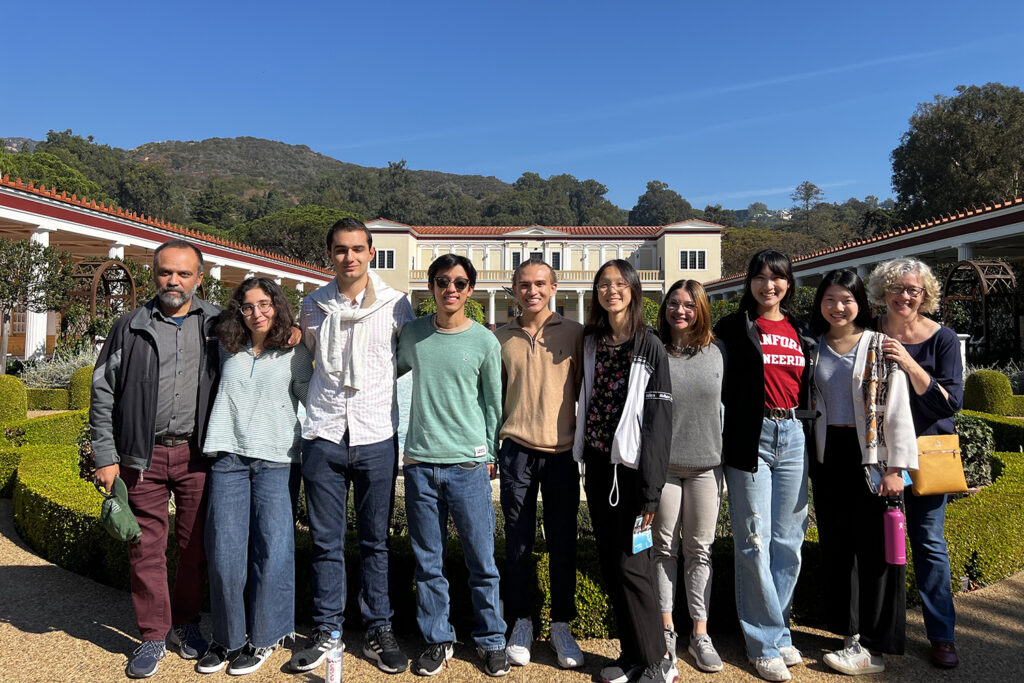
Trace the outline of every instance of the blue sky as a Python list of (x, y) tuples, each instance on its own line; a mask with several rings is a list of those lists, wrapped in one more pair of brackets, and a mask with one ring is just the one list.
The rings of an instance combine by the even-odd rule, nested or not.
[(1024, 4), (1018, 0), (859, 2), (557, 2), (478, 0), (474, 2), (203, 2), (20, 3), (3, 11), (5, 59), (0, 135), (42, 139), (50, 128), (94, 136), (97, 142), (128, 148), (150, 141), (249, 135), (300, 144), (344, 161), (373, 166), (405, 158), (411, 168), (492, 175), (511, 183), (525, 171), (596, 179), (609, 187), (608, 198), (623, 208), (631, 208), (650, 180), (663, 180), (699, 208), (709, 203), (737, 209), (761, 200), (773, 208), (789, 207), (792, 188), (807, 179), (823, 188), (829, 201), (892, 195), (890, 156), (917, 105), (962, 84), (1024, 85)]

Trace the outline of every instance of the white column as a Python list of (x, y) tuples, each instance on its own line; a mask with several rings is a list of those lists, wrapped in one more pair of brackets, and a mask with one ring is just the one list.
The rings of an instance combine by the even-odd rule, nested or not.
[[(47, 312), (40, 312), (26, 311), (25, 318), (25, 360), (43, 357), (46, 351)], [(39, 244), (45, 247), (49, 246), (49, 233), (55, 229), (52, 228), (40, 226), (30, 235), (31, 242)]]
[(438, 258), (439, 254), (439, 246), (435, 244), (433, 247), (432, 252), (432, 260), (436, 260)]
[(279, 277), (274, 277), (273, 280), (278, 286), (282, 285), (282, 277), (278, 276)]
[(958, 261), (974, 259), (974, 244), (962, 244), (957, 246), (957, 257)]
[(252, 271), (248, 271), (250, 272), (247, 272), (244, 279), (246, 279), (253, 278), (257, 276), (256, 272)]
[(621, 260), (623, 257), (623, 245), (620, 243), (616, 245), (616, 258)]
[(488, 297), (487, 316), (488, 324), (492, 329), (495, 325), (495, 305), (496, 290), (492, 289), (487, 290)]
[(554, 294), (550, 297), (548, 306), (550, 311), (555, 312), (556, 310), (556, 295)]
[(219, 280), (222, 278), (222, 264), (216, 263), (211, 265), (208, 272), (209, 272), (210, 277)]
[(581, 324), (585, 323), (584, 308), (584, 302), (585, 290), (576, 290), (577, 296), (577, 321)]
[(295, 286), (294, 289), (299, 292), (304, 292), (304, 289), (305, 283), (301, 281), (298, 281)]
[[(466, 248), (466, 255), (468, 260), (472, 263), (473, 261), (473, 246), (469, 243)], [(474, 266), (476, 265), (475, 263)]]
[(117, 242), (108, 249), (108, 259), (117, 259), (124, 260), (124, 248), (128, 245), (122, 242)]
[(545, 241), (542, 244), (542, 252), (544, 261), (549, 264), (551, 263), (550, 252), (551, 254), (549, 242)]
[(957, 333), (960, 343), (961, 364), (962, 370), (962, 382), (966, 382), (967, 376), (967, 371), (966, 352), (969, 335), (965, 334), (961, 334)]

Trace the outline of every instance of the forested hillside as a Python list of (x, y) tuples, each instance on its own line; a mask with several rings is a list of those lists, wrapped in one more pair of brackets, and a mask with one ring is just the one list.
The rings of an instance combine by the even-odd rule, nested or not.
[(322, 247), (313, 237), (339, 216), (380, 217), (415, 225), (660, 225), (697, 217), (726, 227), (723, 242), (723, 275), (741, 272), (753, 251), (773, 245), (795, 256), (890, 230), (899, 225), (985, 201), (996, 201), (1020, 194), (1024, 175), (1024, 95), (1019, 88), (992, 84), (956, 88), (957, 94), (920, 105), (892, 156), (899, 202), (872, 196), (835, 201), (809, 180), (794, 188), (789, 208), (770, 209), (760, 201), (737, 211), (710, 204), (699, 210), (664, 182), (652, 179), (631, 209), (620, 208), (607, 199), (607, 187), (595, 179), (580, 180), (566, 173), (545, 178), (528, 171), (510, 185), (494, 177), (409, 169), (403, 159), (374, 169), (340, 161), (302, 146), (249, 137), (147, 143), (131, 151), (103, 145), (69, 131), (50, 131), (44, 141), (3, 137), (0, 172), (31, 181), (314, 262), (323, 262)]

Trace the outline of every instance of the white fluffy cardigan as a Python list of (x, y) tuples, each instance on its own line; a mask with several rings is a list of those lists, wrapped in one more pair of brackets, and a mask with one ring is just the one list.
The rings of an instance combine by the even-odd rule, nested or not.
[[(850, 387), (852, 393), (858, 439), (862, 455), (862, 464), (867, 465), (885, 462), (887, 466), (910, 470), (918, 470), (918, 452), (914, 425), (910, 408), (908, 380), (905, 373), (894, 363), (886, 362), (878, 364), (883, 370), (878, 378), (886, 386), (877, 393), (885, 399), (877, 404), (877, 416), (882, 436), (878, 438), (869, 438), (867, 426), (873, 410), (866, 406), (864, 384), (871, 376), (871, 365), (867, 364), (869, 350), (880, 353), (881, 340), (886, 337), (881, 333), (865, 329), (863, 337), (858, 343)], [(827, 424), (827, 407), (815, 384), (813, 394), (813, 408), (819, 412), (815, 424), (815, 442), (818, 462), (823, 462)], [(824, 338), (815, 353), (820, 355)]]

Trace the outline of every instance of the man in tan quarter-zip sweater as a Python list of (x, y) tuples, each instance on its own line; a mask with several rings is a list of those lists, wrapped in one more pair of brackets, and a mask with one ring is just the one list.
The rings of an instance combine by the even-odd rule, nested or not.
[(541, 490), (547, 547), (549, 552), (552, 605), (551, 643), (563, 668), (582, 666), (582, 654), (567, 625), (575, 618), (575, 563), (579, 493), (579, 471), (571, 453), (575, 429), (576, 401), (582, 375), (582, 326), (550, 310), (549, 303), (557, 288), (555, 273), (545, 261), (533, 257), (520, 265), (513, 274), (513, 289), (523, 313), (496, 332), (501, 348), (503, 389), (503, 416), (499, 436), (503, 441), (499, 455), (500, 489), (506, 537), (505, 608), (506, 621), (514, 624), (507, 649), (511, 663), (521, 666), (529, 664), (533, 635), (531, 588), (528, 582), (536, 524), (537, 493)]

